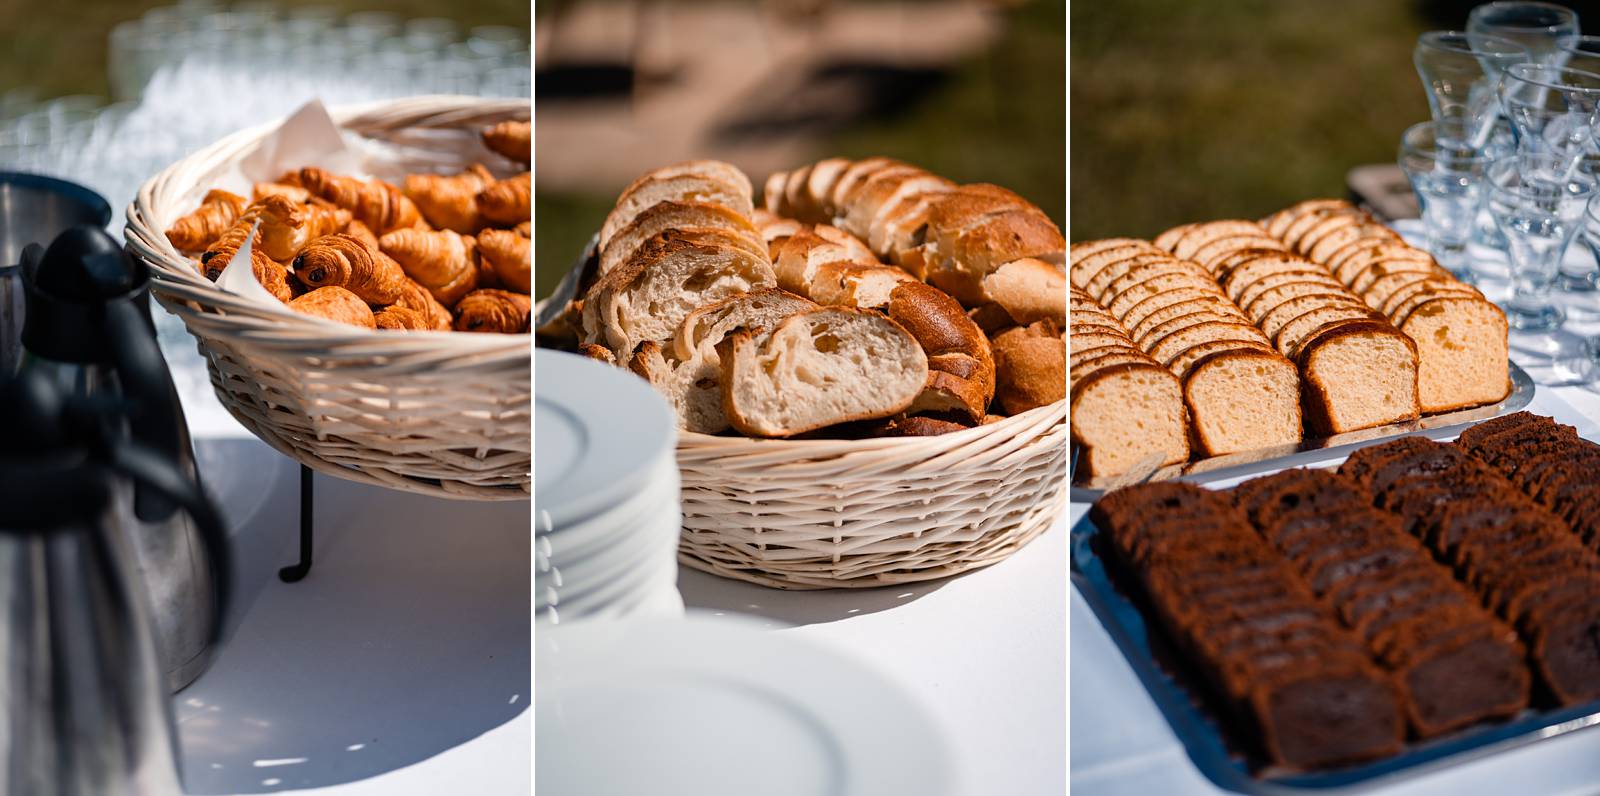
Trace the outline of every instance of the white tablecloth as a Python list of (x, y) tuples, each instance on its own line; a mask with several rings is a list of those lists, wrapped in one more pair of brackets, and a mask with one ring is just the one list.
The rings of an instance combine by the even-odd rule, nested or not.
[[(1227, 793), (1211, 783), (1190, 761), (1182, 744), (1089, 607), (1074, 586), (1070, 606), (1071, 689), (1071, 791), (1092, 796), (1131, 796)], [(1600, 730), (1590, 727), (1570, 734), (1395, 782), (1374, 791), (1385, 796), (1541, 795), (1564, 794), (1592, 796), (1600, 791)], [(1600, 385), (1553, 382), (1572, 382), (1573, 370), (1535, 353), (1546, 348), (1552, 336), (1512, 334), (1513, 357), (1541, 383), (1528, 410), (1574, 426), (1588, 439), (1600, 441)], [(1573, 321), (1558, 336), (1566, 353), (1575, 353), (1581, 336), (1600, 333), (1600, 323)], [(1397, 224), (1413, 243), (1420, 245), (1415, 222)], [(1500, 296), (1506, 286), (1492, 281), (1482, 286), (1491, 297)], [(1090, 506), (1074, 502), (1069, 513), (1074, 524)], [(1575, 265), (1590, 256), (1575, 245), (1568, 256)]]

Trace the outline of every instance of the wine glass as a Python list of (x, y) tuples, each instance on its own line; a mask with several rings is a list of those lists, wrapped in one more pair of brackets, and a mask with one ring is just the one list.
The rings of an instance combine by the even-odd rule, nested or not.
[(1413, 61), (1425, 89), (1434, 121), (1440, 123), (1455, 122), (1450, 130), (1440, 129), (1441, 134), (1459, 129), (1466, 137), (1465, 145), (1479, 150), (1484, 146), (1500, 113), (1498, 86), (1506, 69), (1515, 64), (1531, 62), (1531, 56), (1526, 46), (1499, 36), (1449, 31), (1434, 31), (1421, 34), (1413, 53)]
[(1563, 309), (1552, 302), (1550, 296), (1564, 253), (1581, 224), (1588, 203), (1595, 191), (1594, 183), (1580, 175), (1564, 178), (1550, 176), (1562, 173), (1557, 155), (1519, 152), (1488, 165), (1489, 211), (1509, 243), (1507, 247), (1513, 292), (1503, 306), (1511, 327), (1523, 331), (1541, 332), (1557, 330), (1567, 318)]
[(1475, 281), (1467, 258), (1467, 246), (1473, 236), (1474, 222), (1481, 204), (1487, 166), (1495, 159), (1483, 149), (1470, 146), (1460, 132), (1460, 119), (1452, 119), (1446, 122), (1429, 121), (1413, 125), (1402, 135), (1398, 160), (1416, 195), (1426, 230), (1428, 249), (1441, 264), (1463, 281)]
[(1596, 112), (1600, 105), (1600, 75), (1571, 68), (1526, 64), (1513, 64), (1506, 71), (1500, 90), (1501, 105), (1513, 127), (1519, 152), (1550, 157), (1528, 162), (1555, 168), (1555, 172), (1542, 176), (1551, 180), (1566, 180), (1572, 177), (1584, 155), (1594, 150), (1594, 131)]
[(1543, 65), (1558, 65), (1563, 58), (1562, 43), (1580, 36), (1578, 16), (1573, 10), (1557, 4), (1519, 0), (1502, 0), (1477, 6), (1469, 14), (1466, 30), (1470, 33), (1493, 35), (1513, 40), (1527, 47), (1534, 61)]

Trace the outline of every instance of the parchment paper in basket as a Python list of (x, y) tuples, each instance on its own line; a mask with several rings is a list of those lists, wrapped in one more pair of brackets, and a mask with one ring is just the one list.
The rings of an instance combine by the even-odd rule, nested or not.
[(287, 314), (294, 314), (260, 284), (251, 266), (253, 242), (260, 223), (257, 219), (246, 239), (224, 269), (216, 283), (223, 290), (266, 304)]

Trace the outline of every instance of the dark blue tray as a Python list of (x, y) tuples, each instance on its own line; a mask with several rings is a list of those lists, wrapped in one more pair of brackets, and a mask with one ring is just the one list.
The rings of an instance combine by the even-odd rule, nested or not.
[(1345, 793), (1371, 790), (1431, 771), (1600, 724), (1600, 702), (1554, 710), (1529, 710), (1508, 722), (1480, 725), (1422, 743), (1408, 744), (1399, 755), (1364, 764), (1312, 773), (1275, 774), (1271, 771), (1253, 772), (1247, 759), (1227, 747), (1219, 721), (1202, 709), (1190, 689), (1176, 680), (1155, 661), (1149, 630), (1137, 605), (1115, 588), (1105, 567), (1090, 542), (1097, 529), (1086, 515), (1071, 530), (1072, 580), (1161, 711), (1197, 768), (1219, 788), (1247, 794)]

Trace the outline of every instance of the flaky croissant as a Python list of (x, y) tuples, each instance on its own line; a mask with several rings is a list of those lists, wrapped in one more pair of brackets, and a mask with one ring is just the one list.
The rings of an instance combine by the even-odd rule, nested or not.
[(297, 312), (370, 329), (376, 328), (375, 317), (366, 302), (350, 291), (338, 286), (330, 286), (315, 289), (289, 302), (288, 306)]
[(370, 228), (359, 220), (352, 220), (342, 231), (360, 240), (374, 250), (380, 249), (379, 245), (378, 238)]
[(426, 174), (413, 174), (405, 177), (404, 194), (414, 201), (424, 217), (432, 226), (464, 234), (472, 234), (485, 226), (477, 202), (477, 195), (495, 179), (481, 164), (474, 164), (466, 171), (453, 176)]
[(427, 289), (408, 277), (402, 289), (401, 296), (395, 301), (393, 306), (411, 310), (422, 316), (428, 324), (427, 328), (442, 331), (450, 330), (453, 320), (450, 311), (437, 301)]
[(486, 229), (477, 236), (478, 250), (481, 259), (491, 265), (500, 282), (509, 289), (524, 293), (531, 293), (531, 242), (528, 238), (508, 230)]
[(489, 149), (514, 161), (526, 164), (531, 163), (531, 121), (505, 121), (482, 130), (482, 137), (485, 144)]
[(304, 186), (275, 182), (255, 183), (252, 189), (252, 199), (258, 200), (270, 195), (281, 195), (296, 203), (307, 203), (311, 197), (311, 193)]
[(397, 229), (415, 226), (423, 219), (416, 205), (395, 186), (380, 180), (365, 181), (329, 172), (320, 168), (306, 167), (299, 172), (301, 183), (314, 194), (352, 212), (356, 218), (379, 235)]
[(386, 330), (406, 331), (411, 330), (429, 330), (433, 328), (425, 317), (420, 313), (414, 310), (396, 305), (392, 305), (374, 314), (376, 328)]
[(456, 309), (455, 331), (471, 332), (522, 333), (528, 330), (532, 299), (527, 295), (501, 290), (477, 290), (463, 297)]
[[(252, 271), (259, 283), (270, 293), (281, 301), (288, 302), (296, 296), (294, 277), (283, 264), (274, 261), (258, 248), (251, 246), (251, 261)], [(210, 280), (216, 281), (238, 252), (238, 247), (230, 245), (206, 251), (200, 265), (201, 272)]]
[(196, 210), (178, 219), (165, 234), (174, 247), (183, 252), (202, 251), (219, 238), (233, 226), (248, 204), (245, 198), (224, 190), (214, 189), (207, 193)]
[(338, 231), (348, 224), (353, 216), (347, 211), (330, 205), (300, 204), (280, 194), (272, 194), (251, 203), (228, 230), (207, 250), (241, 245), (256, 220), (261, 221), (255, 245), (275, 261), (290, 261), (310, 241)]
[(447, 229), (434, 231), (413, 228), (393, 231), (380, 237), (381, 250), (398, 262), (406, 274), (424, 287), (443, 305), (450, 308), (465, 295), (478, 287), (478, 265), (473, 240)]
[(399, 264), (375, 247), (371, 247), (354, 235), (338, 233), (316, 239), (306, 246), (294, 260), (295, 275), (312, 289), (333, 286), (343, 287), (367, 302), (380, 305), (391, 304), (401, 295), (406, 277)]
[(505, 226), (512, 226), (529, 219), (531, 215), (531, 172), (524, 172), (513, 177), (495, 182), (483, 189), (477, 196), (478, 207), (483, 218), (494, 224)]

